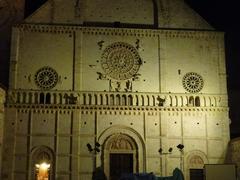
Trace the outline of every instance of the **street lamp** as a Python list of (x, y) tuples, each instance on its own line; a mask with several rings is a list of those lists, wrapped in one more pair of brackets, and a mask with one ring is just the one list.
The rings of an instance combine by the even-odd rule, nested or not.
[(183, 144), (179, 144), (175, 147), (177, 147), (181, 154), (180, 157), (180, 165), (182, 172), (184, 170), (183, 165), (183, 156), (184, 150), (183, 152), (184, 146)]
[(184, 148), (184, 145), (182, 144), (178, 144), (176, 147), (178, 148), (180, 152), (182, 152)]
[[(174, 148), (170, 147), (167, 152), (164, 152), (162, 148), (161, 147), (158, 151), (160, 155), (164, 155), (165, 157), (165, 174), (167, 177), (167, 158), (166, 156), (170, 154), (172, 154), (173, 149)], [(181, 154), (180, 157), (180, 165), (182, 171), (183, 169), (183, 156), (184, 150), (183, 152), (184, 148), (184, 145), (183, 144), (179, 144), (175, 147), (177, 147)]]
[(96, 141), (94, 148), (93, 148), (89, 142), (87, 145), (88, 150), (91, 154), (92, 153), (96, 154), (100, 152), (100, 148), (99, 150), (100, 146), (101, 145), (97, 142)]
[(96, 158), (95, 160), (96, 155), (100, 152), (100, 147), (101, 145), (97, 142), (96, 141), (93, 147), (90, 143), (86, 143), (88, 144), (86, 145), (90, 154), (92, 154), (93, 162), (93, 171), (95, 171)]
[(161, 147), (158, 152), (161, 154), (159, 155), (162, 155), (171, 154), (173, 150), (173, 148), (171, 146), (168, 150), (168, 152), (163, 152), (163, 149)]

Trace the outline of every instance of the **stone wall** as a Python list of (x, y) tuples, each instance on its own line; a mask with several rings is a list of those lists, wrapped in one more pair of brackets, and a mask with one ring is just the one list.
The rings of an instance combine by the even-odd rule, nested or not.
[[(228, 108), (219, 106), (197, 107), (168, 106), (166, 103), (161, 106), (144, 104), (140, 106), (136, 106), (123, 104), (107, 104), (104, 99), (104, 104), (84, 104), (83, 99), (73, 104), (63, 104), (25, 103), (28, 101), (22, 101), (9, 103), (6, 111), (6, 120), (5, 127), (9, 130), (5, 134), (5, 154), (6, 159), (4, 162), (4, 177), (11, 179), (8, 173), (14, 171), (13, 177), (24, 180), (34, 166), (27, 165), (33, 158), (35, 150), (41, 149), (47, 147), (55, 153), (55, 159), (53, 163), (54, 173), (55, 177), (66, 179), (91, 179), (93, 168), (100, 166), (104, 166), (105, 173), (109, 176), (109, 163), (107, 147), (108, 141), (112, 136), (118, 136), (118, 134), (131, 138), (135, 147), (136, 151), (133, 149), (136, 155), (136, 171), (143, 172), (154, 172), (155, 174), (164, 176), (171, 175), (172, 171), (175, 167), (181, 168), (184, 172), (186, 178), (189, 179), (189, 168), (203, 168), (204, 163), (208, 163), (212, 164), (224, 162), (229, 136)], [(86, 144), (94, 145), (95, 141), (101, 144), (100, 152), (96, 157), (88, 152)], [(172, 154), (161, 155), (158, 151), (161, 147), (165, 154), (171, 146), (173, 150)], [(180, 152), (176, 146), (179, 144), (184, 144), (184, 151)], [(121, 152), (127, 149), (119, 149), (115, 147), (115, 152)], [(14, 146), (18, 148), (14, 153)], [(118, 93), (111, 93), (116, 96)]]
[[(184, 93), (189, 90), (184, 87), (192, 85), (187, 84), (187, 80), (190, 76), (199, 81), (198, 88), (193, 91), (190, 87), (190, 92), (199, 92), (207, 94), (226, 94), (226, 79), (223, 34), (218, 32), (197, 31), (163, 30), (118, 29), (112, 28), (85, 28), (74, 26), (70, 27), (58, 26), (32, 25), (22, 25), (15, 28), (13, 32), (12, 51), (11, 61), (16, 63), (11, 63), (10, 88), (31, 89), (38, 89), (39, 80), (37, 76), (40, 72), (54, 73), (53, 85), (52, 89), (63, 90), (98, 91), (141, 92)], [(114, 66), (109, 64), (105, 58), (112, 51), (118, 51), (123, 48), (135, 51), (135, 56), (128, 62), (123, 62), (127, 65), (125, 73), (118, 73), (113, 70)], [(186, 76), (186, 81), (182, 80)]]
[(0, 173), (1, 175), (2, 165), (2, 156), (3, 140), (3, 133), (4, 121), (4, 117), (5, 109), (4, 111), (5, 95), (5, 90), (3, 90), (0, 86)]
[[(99, 166), (103, 166), (105, 173), (109, 177), (109, 157), (111, 153), (128, 152), (134, 155), (134, 172), (153, 172), (158, 175), (168, 176), (176, 166), (183, 170), (186, 178), (189, 179), (189, 168), (202, 169), (205, 163), (223, 163), (229, 138), (229, 125), (225, 67), (224, 58), (223, 33), (209, 31), (197, 31), (104, 28), (71, 26), (37, 25), (23, 24), (13, 28), (12, 48), (10, 72), (10, 88), (8, 92), (5, 129), (7, 129), (4, 137), (6, 158), (3, 162), (4, 170), (3, 175), (4, 179), (15, 179), (23, 180), (34, 175), (33, 169), (39, 152), (48, 154), (48, 159), (51, 164), (52, 178), (73, 179), (91, 179), (92, 171)], [(89, 153), (85, 144), (98, 142), (102, 145), (99, 155), (94, 155)], [(185, 144), (184, 152), (176, 148), (177, 144)], [(172, 154), (167, 154), (169, 147), (173, 149)], [(159, 154), (159, 148), (163, 148), (163, 154)]]
[(236, 139), (232, 139), (229, 144), (229, 148), (228, 152), (227, 161), (229, 163), (233, 163), (237, 165), (237, 168), (238, 178), (240, 178), (240, 138), (234, 138)]
[(67, 1), (61, 0), (47, 1), (43, 6), (25, 20), (26, 23), (57, 24), (74, 24), (90, 26), (113, 27), (140, 27), (181, 29), (199, 29), (214, 30), (200, 15), (195, 12), (182, 0), (140, 0), (136, 1), (132, 0), (121, 0), (117, 1), (107, 0), (84, 0), (80, 1), (71, 0)]

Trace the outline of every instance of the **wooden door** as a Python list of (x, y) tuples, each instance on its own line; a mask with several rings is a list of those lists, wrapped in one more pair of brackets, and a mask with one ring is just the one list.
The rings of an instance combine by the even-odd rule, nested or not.
[(133, 173), (133, 154), (131, 153), (110, 153), (110, 180), (118, 180), (120, 178), (121, 174), (126, 173)]
[(204, 178), (203, 169), (190, 169), (190, 180), (204, 180)]

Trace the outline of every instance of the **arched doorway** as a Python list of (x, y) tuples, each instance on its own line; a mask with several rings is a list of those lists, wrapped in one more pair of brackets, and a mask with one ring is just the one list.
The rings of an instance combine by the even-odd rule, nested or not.
[(208, 162), (207, 157), (203, 152), (199, 151), (192, 151), (191, 153), (190, 151), (186, 157), (185, 161), (186, 165), (185, 174), (187, 180), (202, 180), (204, 179), (203, 175), (203, 171), (204, 165), (205, 164)]
[(100, 133), (97, 139), (98, 142), (102, 145), (102, 149), (99, 154), (96, 158), (96, 167), (102, 167), (104, 170), (105, 174), (108, 178), (109, 179), (110, 174), (109, 169), (109, 152), (110, 142), (114, 139), (119, 135), (121, 135), (127, 138), (132, 146), (130, 147), (135, 147), (131, 150), (134, 150), (136, 155), (135, 154), (135, 158), (133, 158), (133, 162), (135, 165), (133, 164), (133, 171), (136, 172), (146, 172), (146, 152), (145, 143), (141, 135), (135, 130), (127, 126), (115, 125), (104, 130)]
[(137, 172), (138, 168), (138, 160), (137, 162), (138, 156), (137, 145), (133, 138), (125, 134), (119, 133), (111, 135), (105, 142), (104, 145), (104, 155), (103, 153), (104, 159), (104, 166), (105, 172), (108, 177), (109, 180), (116, 180), (124, 173), (132, 173)]
[(53, 169), (54, 171), (54, 158), (53, 151), (49, 148), (45, 146), (41, 146), (33, 149), (31, 159), (31, 180), (53, 180), (54, 178), (54, 174)]

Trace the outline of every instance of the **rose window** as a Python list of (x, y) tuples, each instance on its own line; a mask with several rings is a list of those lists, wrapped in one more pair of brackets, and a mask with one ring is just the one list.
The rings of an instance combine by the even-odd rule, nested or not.
[(58, 75), (57, 73), (53, 68), (49, 67), (43, 67), (41, 68), (36, 72), (35, 77), (35, 82), (38, 87), (42, 89), (47, 90), (51, 89), (56, 86), (56, 85), (58, 81)]
[(117, 42), (110, 45), (103, 51), (101, 59), (101, 65), (106, 75), (114, 79), (120, 80), (124, 80), (132, 78), (138, 71), (142, 62), (140, 57), (136, 49), (131, 45), (126, 43), (121, 42)]
[(185, 74), (183, 78), (183, 83), (182, 81), (184, 89), (186, 89), (188, 92), (192, 93), (196, 93), (201, 91), (203, 87), (204, 81), (203, 83), (203, 79), (199, 74), (192, 72), (188, 72), (190, 73)]

